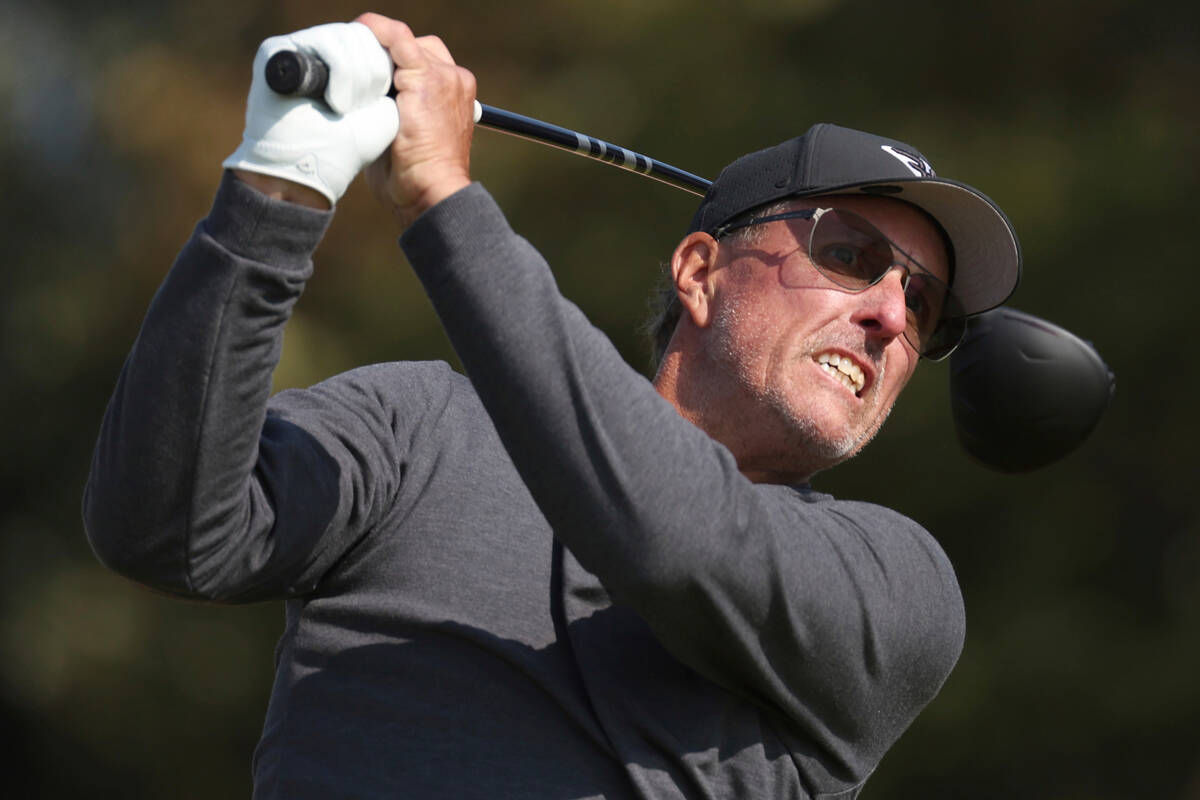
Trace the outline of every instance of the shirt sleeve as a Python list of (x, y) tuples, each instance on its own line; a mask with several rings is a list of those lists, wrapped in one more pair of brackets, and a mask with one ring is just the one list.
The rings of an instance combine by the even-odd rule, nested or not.
[(585, 568), (597, 576), (616, 602), (635, 609), (674, 656), (709, 678), (778, 712), (825, 741), (852, 741), (881, 753), (939, 689), (960, 653), (964, 629), (961, 595), (947, 558), (930, 535), (900, 514), (869, 504), (840, 502), (791, 487), (755, 485), (739, 473), (733, 454), (681, 417), (558, 290), (544, 259), (511, 229), (485, 190), (475, 183), (426, 213), (403, 236), (400, 243), (430, 296), (454, 347), (524, 481), (558, 536)]
[(226, 172), (209, 215), (198, 224), (154, 298), (119, 377), (102, 422), (83, 499), (84, 526), (96, 556), (119, 573), (161, 591), (202, 599), (246, 601), (310, 591), (338, 553), (368, 526), (395, 479), (393, 442), (387, 419), (367, 388), (352, 380), (272, 402), (270, 378), (279, 358), (284, 327), (312, 271), (312, 255), (333, 215), (268, 198)]

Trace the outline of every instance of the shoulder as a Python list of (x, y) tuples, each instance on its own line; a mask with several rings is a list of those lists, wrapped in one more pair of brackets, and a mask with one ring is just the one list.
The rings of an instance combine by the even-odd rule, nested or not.
[(427, 392), (460, 391), (464, 388), (469, 388), (469, 381), (444, 361), (395, 361), (370, 364), (354, 368), (326, 380), (316, 386), (334, 388), (352, 386), (364, 390), (384, 391), (393, 396), (391, 392), (398, 389), (408, 394)]
[(956, 658), (965, 637), (965, 610), (961, 590), (951, 561), (938, 540), (920, 523), (893, 509), (870, 502), (837, 499), (827, 494), (791, 487), (771, 487), (766, 490), (785, 519), (788, 536), (807, 543), (810, 552), (821, 552), (825, 569), (844, 575), (851, 594), (862, 599), (870, 598), (879, 618), (899, 632), (937, 632), (936, 638), (941, 639), (943, 652)]
[(359, 366), (334, 375), (304, 389), (287, 389), (275, 396), (277, 400), (284, 401), (297, 395), (316, 392), (330, 395), (347, 394), (364, 394), (385, 396), (393, 399), (469, 389), (469, 381), (444, 361), (395, 361), (375, 363)]
[(927, 563), (931, 567), (953, 578), (953, 569), (948, 557), (934, 536), (918, 522), (893, 509), (871, 502), (841, 499), (803, 487), (768, 487), (768, 491), (777, 496), (776, 502), (788, 507), (792, 513), (811, 523), (815, 518), (823, 521), (830, 535), (859, 539), (882, 551), (896, 554), (909, 553)]
[(902, 562), (915, 573), (931, 573), (939, 576), (939, 582), (954, 594), (958, 595), (958, 586), (952, 563), (939, 542), (923, 525), (894, 509), (868, 502), (852, 500), (839, 500), (830, 498), (826, 512), (832, 517), (844, 521), (845, 528), (863, 536), (876, 552), (887, 553), (892, 559)]
[(270, 404), (270, 413), (290, 416), (329, 412), (371, 419), (394, 427), (396, 423), (465, 412), (473, 415), (482, 408), (469, 380), (444, 361), (395, 361), (360, 366), (335, 375), (307, 388), (283, 390), (273, 397)]

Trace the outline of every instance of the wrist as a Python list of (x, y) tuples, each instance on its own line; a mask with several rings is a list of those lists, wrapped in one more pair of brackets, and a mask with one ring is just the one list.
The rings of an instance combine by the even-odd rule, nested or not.
[(396, 205), (393, 212), (403, 228), (406, 228), (426, 211), (437, 205), (447, 198), (471, 184), (470, 177), (459, 175), (442, 179), (425, 187), (415, 198), (414, 202), (404, 206)]
[(235, 168), (232, 173), (240, 180), (271, 198), (320, 210), (328, 210), (333, 207), (328, 198), (320, 192), (308, 186), (282, 178)]

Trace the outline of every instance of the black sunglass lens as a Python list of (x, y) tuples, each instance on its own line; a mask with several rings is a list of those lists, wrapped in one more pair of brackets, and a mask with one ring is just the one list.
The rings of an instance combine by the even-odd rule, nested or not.
[(810, 242), (810, 259), (836, 283), (850, 289), (862, 289), (874, 283), (891, 265), (893, 256), (890, 244), (882, 234), (865, 220), (849, 212), (830, 210), (821, 215), (813, 229)]
[(966, 327), (966, 318), (961, 304), (952, 292), (942, 284), (931, 280), (930, 283), (935, 283), (943, 293), (943, 299), (939, 302), (940, 311), (919, 334), (919, 339), (914, 338), (911, 329), (906, 335), (921, 355), (930, 360), (938, 360), (950, 354), (957, 346), (964, 336)]
[(905, 299), (908, 318), (908, 329), (923, 340), (929, 334), (946, 312), (952, 312), (948, 305), (956, 305), (946, 286), (932, 277), (922, 273), (909, 273), (905, 290)]
[[(867, 220), (851, 212), (833, 209), (824, 212), (817, 219), (812, 230), (809, 249), (810, 260), (831, 280), (844, 288), (860, 291), (874, 284), (896, 264), (907, 265), (907, 257), (898, 262), (890, 241)], [(965, 334), (965, 320), (960, 303), (946, 284), (921, 269), (909, 269), (904, 290), (908, 317), (905, 337), (923, 357), (934, 360), (942, 359), (955, 349)]]
[(966, 317), (956, 317), (943, 320), (924, 344), (919, 350), (922, 356), (930, 360), (937, 361), (951, 354), (957, 347), (964, 337), (966, 330)]

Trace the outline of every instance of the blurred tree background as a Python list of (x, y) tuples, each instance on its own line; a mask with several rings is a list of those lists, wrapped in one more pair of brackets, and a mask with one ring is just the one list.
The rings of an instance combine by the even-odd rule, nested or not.
[[(732, 158), (827, 120), (913, 142), (942, 174), (978, 185), (1005, 209), (1021, 235), (1027, 270), (1012, 305), (1055, 321), (1094, 343), (1119, 377), (1114, 403), (1091, 439), (1070, 457), (1029, 475), (1000, 475), (972, 463), (953, 439), (945, 365), (923, 366), (883, 435), (862, 458), (817, 479), (820, 489), (891, 505), (936, 532), (957, 566), (968, 604), (969, 634), (963, 658), (942, 693), (882, 763), (864, 798), (1037, 798), (1042, 800), (1200, 799), (1200, 537), (1195, 489), (1197, 379), (1190, 307), (1197, 301), (1195, 199), (1200, 188), (1200, 10), (1192, 1), (870, 0), (612, 0), (606, 3), (444, 1), (376, 8), (440, 36), (478, 77), (481, 100), (612, 140), (710, 178)], [(6, 279), (0, 297), (3, 460), (0, 464), (0, 705), (10, 797), (199, 798), (248, 796), (251, 754), (265, 709), (281, 606), (211, 607), (160, 597), (104, 571), (89, 552), (79, 517), (81, 493), (103, 408), (149, 299), (195, 222), (207, 212), (223, 159), (239, 141), (252, 53), (263, 37), (358, 14), (362, 7), (331, 0), (89, 3), (0, 1), (0, 101)], [(473, 166), (522, 231), (550, 258), (565, 290), (638, 366), (648, 357), (637, 331), (660, 263), (685, 229), (696, 199), (666, 186), (500, 134), (479, 131)], [(399, 253), (393, 229), (360, 182), (350, 190), (317, 257), (317, 272), (291, 323), (275, 387), (305, 385), (362, 362), (452, 356), (430, 307)]]

